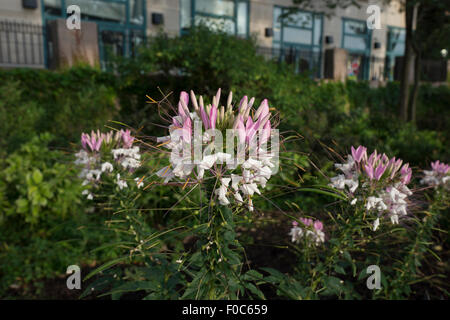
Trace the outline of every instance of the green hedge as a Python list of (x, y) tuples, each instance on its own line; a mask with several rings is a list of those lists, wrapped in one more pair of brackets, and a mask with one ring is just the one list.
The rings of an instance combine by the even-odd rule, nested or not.
[(103, 126), (107, 121), (114, 118), (118, 114), (119, 108), (115, 86), (115, 77), (87, 67), (77, 67), (57, 72), (46, 70), (22, 69), (0, 70), (0, 124), (0, 134), (2, 138), (0, 142), (0, 152), (16, 150), (23, 143), (29, 140), (36, 134), (47, 132), (54, 134), (54, 144), (59, 147), (67, 147), (69, 142), (77, 142), (81, 132)]

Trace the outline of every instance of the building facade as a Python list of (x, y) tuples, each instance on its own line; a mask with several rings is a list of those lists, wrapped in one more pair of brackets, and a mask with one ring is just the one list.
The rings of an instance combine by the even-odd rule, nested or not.
[[(316, 78), (323, 78), (327, 67), (325, 52), (335, 49), (344, 49), (346, 57), (345, 71), (348, 78), (371, 80), (393, 80), (396, 58), (403, 56), (405, 39), (404, 14), (401, 10), (399, 1), (392, 1), (387, 6), (383, 0), (361, 1), (360, 7), (351, 6), (345, 9), (328, 9), (323, 0), (311, 1), (312, 6), (289, 14), (289, 9), (292, 5), (292, 0), (1, 0), (0, 5), (0, 66), (31, 65), (43, 67), (48, 66), (53, 54), (48, 28), (52, 20), (65, 19), (72, 13), (66, 9), (72, 4), (80, 7), (82, 21), (88, 21), (96, 24), (99, 59), (104, 68), (112, 55), (132, 56), (136, 47), (148, 38), (162, 31), (170, 36), (182, 35), (188, 31), (190, 26), (197, 24), (205, 24), (213, 28), (219, 28), (238, 37), (255, 37), (261, 53), (269, 57), (293, 64), (297, 72), (308, 71)], [(367, 20), (370, 14), (365, 11), (369, 5), (377, 5), (380, 9), (381, 29), (371, 29), (367, 28)], [(41, 26), (42, 33), (37, 32), (31, 36), (22, 28), (12, 26), (16, 24)], [(41, 60), (36, 60), (36, 56), (42, 56)], [(32, 51), (34, 60), (29, 59)]]

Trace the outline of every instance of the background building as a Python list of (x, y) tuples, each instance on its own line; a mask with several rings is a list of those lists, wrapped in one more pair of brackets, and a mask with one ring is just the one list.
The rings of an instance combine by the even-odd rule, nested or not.
[[(183, 35), (193, 24), (204, 23), (213, 28), (220, 28), (239, 37), (256, 37), (260, 53), (272, 58), (292, 63), (298, 72), (309, 70), (314, 77), (322, 78), (327, 74), (336, 74), (335, 70), (330, 73), (329, 68), (344, 68), (346, 77), (369, 80), (382, 80), (393, 79), (396, 57), (403, 56), (405, 36), (404, 25), (404, 15), (400, 10), (400, 4), (393, 0), (388, 6), (382, 0), (363, 2), (360, 8), (352, 7), (331, 10), (324, 5), (324, 1), (314, 1), (314, 7), (299, 11), (287, 18), (280, 18), (292, 4), (292, 0), (21, 0), (2, 0), (0, 4), (0, 66), (7, 67), (23, 66), (38, 67), (52, 67), (62, 44), (69, 36), (64, 33), (54, 33), (55, 20), (66, 19), (69, 15), (66, 10), (69, 5), (79, 5), (83, 22), (91, 22), (90, 32), (97, 35), (88, 44), (98, 46), (98, 59), (102, 67), (106, 68), (112, 55), (133, 56), (137, 45), (161, 31), (171, 36)], [(369, 15), (366, 10), (371, 3), (381, 7), (381, 29), (368, 30), (366, 22)], [(326, 61), (341, 61), (333, 66)]]

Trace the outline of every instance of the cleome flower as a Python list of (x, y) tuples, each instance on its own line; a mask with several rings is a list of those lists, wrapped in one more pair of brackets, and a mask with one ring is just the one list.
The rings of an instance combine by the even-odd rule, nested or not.
[[(157, 138), (157, 143), (170, 150), (170, 165), (160, 169), (156, 175), (164, 179), (164, 184), (172, 181), (196, 183), (205, 183), (211, 178), (219, 179), (215, 188), (214, 193), (220, 204), (226, 206), (232, 203), (240, 205), (246, 202), (249, 210), (253, 212), (252, 195), (261, 193), (260, 189), (265, 188), (267, 182), (276, 170), (275, 154), (271, 150), (267, 150), (268, 141), (272, 132), (272, 117), (267, 99), (263, 100), (257, 109), (252, 108), (256, 98), (248, 99), (247, 95), (241, 99), (238, 107), (233, 106), (233, 97), (230, 91), (225, 105), (220, 105), (221, 89), (219, 89), (209, 105), (205, 103), (201, 95), (198, 100), (194, 92), (181, 92), (176, 114), (172, 116), (168, 127), (170, 135)], [(221, 145), (226, 141), (226, 149)], [(273, 151), (274, 145), (273, 140), (271, 146)], [(191, 108), (188, 107), (191, 100)]]
[[(96, 132), (92, 131), (91, 134), (81, 133), (81, 142), (82, 148), (79, 152), (75, 154), (76, 159), (75, 164), (83, 166), (79, 176), (83, 181), (83, 185), (90, 185), (95, 188), (100, 183), (102, 174), (111, 174), (115, 170), (114, 163), (118, 166), (116, 169), (126, 170), (131, 173), (141, 165), (140, 160), (141, 155), (137, 146), (132, 146), (135, 138), (131, 134), (129, 129), (114, 132), (102, 133), (98, 130)], [(120, 179), (120, 174), (117, 174), (115, 181), (120, 190), (128, 186), (125, 180)], [(86, 195), (88, 199), (93, 200), (93, 194), (87, 190), (83, 190), (83, 195)], [(139, 188), (143, 182), (141, 180), (138, 186)]]
[(450, 165), (441, 162), (438, 160), (431, 163), (432, 170), (423, 170), (424, 176), (421, 180), (420, 183), (436, 188), (442, 185), (445, 189), (450, 190)]
[(306, 238), (308, 243), (318, 245), (325, 242), (325, 235), (323, 231), (323, 223), (318, 220), (314, 221), (309, 218), (299, 218), (303, 225), (303, 227), (299, 227), (298, 221), (293, 221), (291, 230), (290, 230), (289, 234), (291, 237), (291, 241), (296, 243), (300, 243), (301, 239)]
[(330, 178), (330, 186), (344, 191), (348, 194), (351, 204), (362, 203), (366, 212), (376, 214), (377, 218), (374, 223), (373, 230), (376, 231), (380, 223), (380, 217), (385, 215), (390, 218), (393, 224), (399, 224), (399, 217), (407, 215), (408, 197), (412, 195), (412, 191), (406, 186), (411, 182), (412, 170), (407, 162), (405, 165), (402, 160), (394, 157), (390, 159), (386, 154), (378, 154), (376, 150), (368, 156), (366, 147), (362, 146), (354, 149), (353, 145), (345, 163), (336, 163), (335, 166), (341, 173), (334, 177)]

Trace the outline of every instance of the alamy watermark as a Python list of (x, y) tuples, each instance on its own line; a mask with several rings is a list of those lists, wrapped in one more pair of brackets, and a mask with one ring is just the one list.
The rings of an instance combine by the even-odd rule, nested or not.
[(381, 271), (379, 266), (375, 265), (371, 265), (367, 267), (366, 274), (371, 274), (367, 279), (366, 284), (368, 289), (372, 290), (377, 289), (381, 289)]
[(68, 6), (66, 11), (69, 16), (67, 17), (66, 21), (66, 25), (69, 30), (80, 30), (81, 28), (81, 10), (79, 6), (75, 5), (71, 5), (69, 6)]
[(371, 30), (376, 29), (381, 29), (381, 10), (379, 6), (377, 5), (369, 5), (366, 10), (366, 13), (370, 15), (367, 19), (366, 21), (367, 25), (367, 28)]
[(70, 274), (70, 275), (67, 279), (66, 284), (68, 289), (70, 290), (77, 289), (81, 289), (81, 270), (79, 266), (77, 265), (71, 265), (67, 267), (66, 274)]
[(271, 174), (277, 174), (279, 167), (279, 148), (280, 146), (278, 129), (260, 129), (247, 136), (243, 130), (237, 129), (225, 129), (225, 150), (224, 147), (224, 138), (221, 130), (211, 129), (202, 132), (202, 121), (194, 121), (194, 128), (192, 136), (190, 131), (183, 128), (174, 129), (170, 134), (170, 141), (174, 146), (171, 152), (171, 163), (182, 163), (186, 165), (196, 165), (201, 164), (209, 155), (226, 152), (224, 158), (218, 158), (217, 163), (226, 163), (226, 169), (233, 169), (242, 164), (248, 159), (258, 160), (262, 161), (269, 159), (273, 166), (271, 166)]

